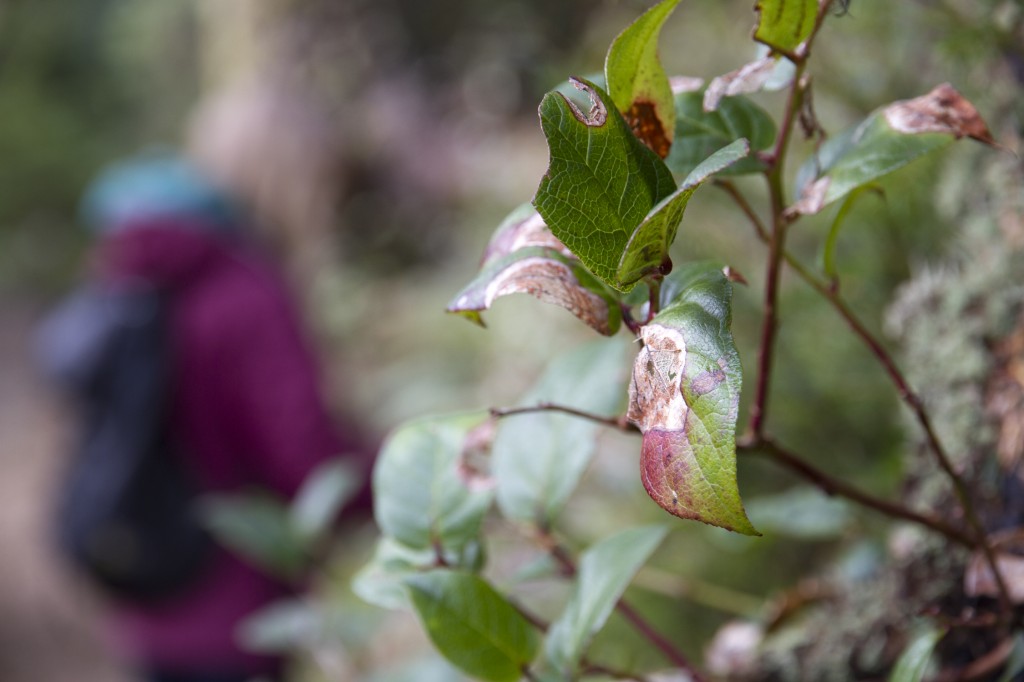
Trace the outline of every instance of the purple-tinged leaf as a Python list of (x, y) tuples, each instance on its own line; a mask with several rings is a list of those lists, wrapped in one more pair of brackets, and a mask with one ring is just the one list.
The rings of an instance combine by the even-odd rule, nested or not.
[(736, 477), (735, 431), (742, 378), (740, 363), (731, 334), (731, 286), (718, 264), (696, 263), (677, 270), (666, 280), (676, 296), (641, 332), (643, 346), (634, 364), (628, 418), (642, 430), (641, 479), (648, 494), (665, 510), (681, 518), (692, 519), (748, 535), (758, 534), (746, 516), (740, 499)]

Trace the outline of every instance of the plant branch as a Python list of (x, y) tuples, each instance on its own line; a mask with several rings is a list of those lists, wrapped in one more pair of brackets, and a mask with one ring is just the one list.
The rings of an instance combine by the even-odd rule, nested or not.
[(1001, 605), (1006, 613), (1012, 608), (1008, 590), (1002, 575), (998, 568), (994, 550), (972, 500), (967, 484), (955, 468), (948, 453), (938, 437), (931, 419), (920, 396), (912, 389), (891, 355), (853, 312), (837, 291), (816, 277), (792, 255), (786, 253), (786, 261), (805, 281), (829, 302), (850, 328), (870, 350), (883, 367), (895, 386), (901, 399), (912, 411), (924, 434), (930, 450), (933, 454), (937, 463), (953, 484), (954, 492), (963, 511), (966, 520), (977, 539), (977, 545), (983, 552), (995, 578), (1000, 594)]
[(764, 456), (799, 475), (813, 484), (829, 496), (837, 496), (845, 498), (893, 518), (901, 519), (923, 526), (941, 534), (951, 541), (972, 549), (979, 546), (978, 540), (938, 518), (912, 510), (897, 503), (888, 501), (865, 492), (843, 481), (832, 477), (818, 469), (800, 457), (767, 438), (761, 438), (739, 444), (738, 449), (745, 454)]
[(547, 402), (540, 402), (535, 405), (509, 408), (490, 408), (490, 415), (495, 418), (503, 418), (525, 414), (543, 412), (557, 412), (588, 420), (629, 433), (639, 433), (639, 428), (627, 421), (626, 416), (618, 417), (607, 417), (591, 413), (568, 406)]
[[(910, 408), (923, 431), (927, 442), (940, 467), (953, 484), (955, 493), (969, 525), (976, 539), (970, 545), (981, 549), (994, 576), (1000, 593), (1000, 600), (1004, 613), (1008, 613), (1012, 606), (1004, 579), (997, 567), (995, 552), (971, 499), (968, 488), (962, 477), (957, 473), (947, 452), (938, 437), (921, 397), (912, 389), (890, 353), (853, 312), (834, 286), (818, 278), (791, 253), (783, 249), (782, 257), (790, 268), (802, 279), (830, 303), (854, 333), (869, 349), (883, 367), (895, 386), (901, 399)], [(753, 226), (757, 235), (771, 247), (774, 243), (763, 224), (744, 197), (732, 183), (723, 182), (719, 184), (728, 193)], [(752, 412), (752, 432), (755, 438), (763, 440), (762, 433), (755, 429)]]
[[(688, 674), (690, 678), (696, 682), (705, 682), (705, 678), (689, 661), (686, 656), (668, 640), (658, 632), (637, 612), (622, 599), (618, 600), (615, 607), (624, 618), (632, 624), (635, 629), (664, 655), (673, 664)], [(569, 553), (551, 534), (541, 529), (536, 537), (538, 541), (560, 565), (564, 574), (568, 576), (575, 576), (578, 568)]]

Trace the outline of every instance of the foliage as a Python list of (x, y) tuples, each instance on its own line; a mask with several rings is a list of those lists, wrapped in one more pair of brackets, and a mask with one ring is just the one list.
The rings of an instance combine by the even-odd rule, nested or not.
[[(795, 203), (788, 207), (783, 169), (797, 115), (810, 135), (821, 129), (804, 103), (810, 96), (810, 82), (803, 76), (815, 37), (832, 3), (787, 0), (759, 1), (755, 39), (775, 51), (751, 69), (740, 69), (711, 100), (698, 90), (682, 88), (675, 94), (656, 54), (660, 31), (678, 1), (663, 0), (614, 39), (605, 62), (604, 86), (582, 78), (569, 79), (584, 101), (556, 89), (543, 98), (539, 114), (551, 157), (530, 208), (516, 209), (490, 241), (479, 278), (456, 296), (448, 309), (476, 320), (498, 297), (523, 292), (565, 308), (603, 335), (614, 335), (622, 322), (641, 344), (635, 360), (626, 415), (616, 418), (617, 348), (606, 343), (559, 358), (521, 407), (459, 417), (425, 418), (398, 429), (384, 448), (375, 476), (377, 515), (384, 537), (370, 571), (385, 576), (386, 598), (375, 598), (364, 577), (360, 588), (378, 603), (400, 601), (402, 583), (438, 650), (466, 673), (485, 679), (576, 679), (595, 669), (587, 646), (618, 604), (644, 634), (694, 680), (701, 674), (619, 599), (628, 584), (663, 538), (664, 528), (632, 528), (594, 543), (576, 563), (557, 539), (559, 513), (586, 466), (594, 430), (600, 426), (641, 431), (641, 479), (649, 495), (669, 513), (747, 534), (758, 534), (743, 510), (736, 479), (736, 436), (742, 375), (732, 332), (731, 288), (738, 275), (721, 263), (691, 262), (674, 269), (669, 255), (692, 195), (706, 181), (724, 186), (769, 246), (764, 321), (751, 423), (743, 445), (806, 473), (812, 482), (833, 493), (837, 488), (767, 437), (764, 428), (777, 319), (778, 276), (786, 259), (843, 312), (857, 334), (872, 342), (835, 294), (786, 253), (784, 238), (792, 223), (872, 184), (880, 177), (963, 136), (992, 141), (974, 107), (949, 86), (880, 109), (851, 133), (829, 139), (804, 162)], [(465, 548), (486, 541), (480, 526), (496, 486), (499, 513), (527, 529), (552, 556), (574, 588), (539, 650), (531, 642), (528, 624), (546, 627), (483, 576), (480, 551), (467, 558)], [(794, 64), (788, 102), (778, 129), (768, 113), (736, 93), (757, 90), (782, 56)], [(746, 173), (765, 177), (771, 201), (770, 223), (763, 224), (739, 189), (721, 177)], [(894, 672), (894, 679), (913, 679), (922, 657), (912, 646)], [(479, 452), (493, 449), (491, 474), (479, 470)], [(834, 251), (838, 222), (828, 242)], [(986, 544), (980, 535), (966, 541)]]
[[(569, 524), (564, 514), (594, 457), (595, 441), (611, 431), (641, 436), (631, 452), (639, 459), (640, 483), (656, 504), (672, 515), (718, 527), (695, 537), (732, 550), (757, 546), (759, 532), (820, 542), (859, 530), (855, 505), (919, 527), (929, 538), (971, 550), (985, 566), (994, 563), (992, 543), (941, 430), (886, 348), (853, 311), (840, 284), (840, 229), (886, 176), (965, 137), (992, 144), (993, 139), (974, 106), (949, 85), (877, 108), (848, 132), (828, 137), (813, 111), (813, 88), (828, 87), (829, 71), (810, 79), (809, 66), (818, 34), (847, 3), (809, 0), (760, 0), (753, 37), (763, 49), (757, 59), (704, 85), (668, 76), (658, 56), (659, 35), (677, 11), (678, 0), (662, 0), (617, 36), (606, 54), (604, 77), (575, 78), (544, 96), (538, 112), (550, 159), (532, 202), (514, 209), (490, 239), (478, 274), (450, 300), (448, 310), (478, 323), (497, 300), (521, 292), (564, 309), (605, 338), (558, 355), (516, 407), (415, 419), (394, 429), (381, 453), (374, 476), (376, 518), (381, 531), (374, 555), (352, 584), (359, 597), (387, 609), (414, 610), (438, 652), (465, 674), (487, 680), (637, 679), (657, 669), (647, 658), (610, 658), (600, 643), (628, 629), (686, 679), (707, 679), (689, 654), (697, 645), (667, 634), (633, 608), (633, 587), (659, 583), (657, 570), (646, 566), (678, 525), (636, 525), (623, 513), (622, 526), (609, 533), (595, 515), (616, 516), (629, 502), (608, 497), (590, 508), (595, 517), (584, 533)], [(780, 281), (786, 268), (802, 279), (878, 363), (924, 436), (922, 450), (953, 494), (936, 498), (923, 510), (827, 475), (787, 446), (801, 434), (769, 433), (784, 409), (800, 410), (811, 423), (830, 408), (793, 395), (786, 406), (772, 391), (775, 361), (802, 360), (784, 371), (814, 373), (813, 360), (781, 346), (779, 326), (801, 312), (780, 307)], [(697, 191), (708, 184), (733, 200), (736, 219), (749, 222), (755, 238), (766, 244), (761, 315), (735, 304), (732, 287), (746, 279), (727, 263), (746, 255), (724, 250), (712, 261), (694, 258), (691, 246), (716, 227), (686, 214)], [(920, 679), (952, 638), (938, 640), (944, 629), (931, 622), (913, 639), (903, 613), (869, 672), (895, 680)], [(811, 484), (768, 498), (740, 500), (749, 483), (737, 478), (737, 453), (779, 465)], [(510, 578), (490, 554), (512, 544), (528, 557), (519, 575)], [(755, 352), (742, 357), (755, 379), (744, 387), (740, 339), (733, 326), (749, 329), (761, 324)], [(875, 547), (838, 561), (851, 576), (876, 570)], [(790, 616), (743, 609), (759, 639)], [(749, 604), (744, 597), (713, 586), (678, 590), (709, 601)], [(824, 253), (823, 273), (805, 265), (790, 245), (800, 239)], [(562, 586), (556, 598), (534, 600), (522, 584), (539, 578)], [(757, 102), (760, 91), (782, 84), (786, 100), (775, 116)], [(995, 587), (983, 610), (993, 621), (1007, 617), (1010, 608)], [(835, 203), (830, 230), (795, 232)], [(804, 347), (830, 342), (844, 330), (821, 327)], [(938, 582), (919, 592), (924, 605), (935, 605), (941, 595)], [(794, 589), (794, 609), (823, 597)], [(870, 451), (869, 434), (828, 434), (862, 441)], [(631, 375), (622, 336), (635, 348)], [(742, 667), (712, 672), (742, 677)], [(895, 595), (895, 577), (879, 593)], [(756, 639), (746, 653), (754, 656), (763, 641)], [(824, 501), (819, 492), (848, 499)], [(808, 144), (794, 143), (801, 130)]]

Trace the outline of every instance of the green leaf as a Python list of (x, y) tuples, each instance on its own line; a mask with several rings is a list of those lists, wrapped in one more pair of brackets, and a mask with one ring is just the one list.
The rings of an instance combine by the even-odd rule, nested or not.
[(424, 418), (404, 424), (392, 433), (384, 445), (374, 468), (373, 481), (375, 518), (384, 534), (413, 549), (437, 548), (457, 553), (478, 536), (482, 519), (491, 503), (493, 491), (469, 485), (460, 475), (459, 466), (468, 433), (488, 417), (483, 411), (449, 416)]
[(795, 54), (798, 47), (813, 33), (818, 9), (818, 0), (758, 0), (755, 9), (760, 13), (754, 37), (758, 41), (783, 54)]
[(713, 175), (728, 168), (749, 154), (750, 148), (747, 140), (741, 139), (717, 151), (694, 168), (676, 191), (655, 206), (641, 224), (637, 227), (626, 246), (619, 265), (617, 277), (621, 282), (636, 281), (670, 263), (668, 252), (675, 238), (678, 227), (690, 199), (700, 185)]
[(637, 137), (662, 158), (668, 155), (675, 127), (675, 109), (669, 80), (659, 60), (657, 49), (661, 28), (680, 0), (663, 0), (640, 17), (616, 38), (610, 48), (605, 61), (605, 73), (610, 97)]
[[(507, 518), (548, 527), (555, 521), (583, 474), (592, 456), (598, 424), (562, 413), (542, 412), (524, 414), (502, 419), (493, 448), (493, 471), (497, 486), (497, 499), (500, 510)], [(527, 406), (547, 402), (569, 406), (603, 416), (612, 416), (620, 411), (625, 395), (626, 342), (615, 339), (598, 341), (569, 351), (553, 360), (540, 380), (521, 402)]]
[(662, 288), (672, 295), (660, 313), (640, 331), (644, 345), (635, 361), (630, 392), (629, 419), (643, 431), (641, 462), (642, 483), (650, 496), (667, 511), (682, 518), (693, 519), (748, 535), (758, 534), (746, 516), (739, 496), (736, 474), (735, 432), (742, 378), (740, 363), (731, 334), (731, 285), (717, 264), (693, 263), (670, 274)]
[(922, 97), (893, 103), (873, 113), (855, 129), (824, 145), (817, 157), (807, 161), (798, 175), (799, 199), (787, 212), (792, 215), (816, 213), (829, 204), (925, 155), (943, 148), (964, 136), (992, 144), (992, 137), (976, 109), (948, 84), (942, 84)]
[(928, 623), (917, 631), (896, 663), (888, 679), (889, 682), (921, 682), (925, 676), (935, 647), (946, 632)]
[(488, 262), (473, 281), (456, 294), (447, 308), (447, 312), (460, 314), (482, 325), (481, 312), (490, 308), (496, 299), (516, 293), (529, 294), (546, 303), (557, 305), (567, 310), (596, 331), (607, 336), (615, 334), (621, 326), (621, 310), (617, 293), (593, 276), (576, 258), (567, 256), (551, 248), (538, 246), (526, 246)]
[(260, 568), (286, 579), (294, 579), (299, 575), (309, 557), (309, 546), (307, 540), (300, 535), (293, 526), (289, 510), (283, 500), (269, 493), (251, 493), (223, 494), (205, 496), (198, 507), (204, 524), (219, 541)]
[(320, 465), (306, 479), (291, 505), (290, 514), (292, 525), (299, 534), (311, 542), (319, 540), (327, 533), (341, 509), (359, 491), (361, 474), (348, 462), (341, 458), (337, 458)]
[(554, 235), (563, 243), (599, 278), (611, 286), (625, 292), (632, 288), (636, 281), (622, 282), (617, 276), (620, 260), (630, 238), (657, 203), (676, 190), (671, 173), (659, 157), (636, 138), (605, 92), (586, 81), (572, 80), (576, 87), (588, 95), (592, 107), (585, 115), (574, 102), (558, 92), (547, 93), (540, 106), (541, 124), (549, 145), (550, 162), (533, 202)]
[(403, 545), (391, 538), (385, 536), (379, 539), (373, 556), (369, 562), (359, 570), (352, 580), (352, 589), (355, 594), (366, 602), (387, 609), (399, 609), (408, 606), (408, 598), (404, 581), (409, 577), (435, 565), (436, 555), (432, 549), (412, 549)]
[(842, 228), (845, 224), (847, 218), (857, 200), (865, 193), (869, 191), (877, 192), (880, 196), (884, 196), (884, 192), (880, 186), (872, 183), (858, 187), (849, 193), (834, 218), (827, 237), (823, 247), (823, 269), (826, 276), (833, 282), (838, 281), (838, 268), (836, 262), (836, 254), (838, 243), (838, 238)]
[(824, 496), (817, 488), (800, 487), (770, 496), (764, 496), (748, 500), (746, 505), (749, 515), (762, 531), (807, 540), (825, 540), (839, 537), (854, 523), (854, 517), (849, 506), (841, 500)]
[(323, 618), (317, 606), (306, 600), (288, 599), (272, 603), (244, 619), (237, 630), (239, 640), (248, 651), (272, 654), (286, 653), (302, 647), (314, 645), (321, 632)]
[(556, 669), (562, 679), (574, 679), (574, 673), (591, 639), (603, 626), (636, 573), (655, 551), (667, 534), (667, 527), (658, 525), (627, 529), (603, 540), (589, 548), (580, 557), (577, 580), (565, 610), (552, 625), (545, 640), (545, 663)]
[(512, 605), (484, 580), (473, 574), (440, 570), (409, 577), (406, 581), (414, 606), (433, 644), (451, 663), (469, 675), (492, 682), (513, 682), (520, 679), (523, 670), (533, 658), (539, 643), (532, 626)]
[(1019, 632), (1013, 637), (1013, 647), (1002, 674), (997, 682), (1012, 682), (1022, 672), (1024, 672), (1024, 635)]
[[(705, 159), (717, 150), (741, 138), (748, 139), (752, 150), (759, 151), (769, 148), (775, 140), (776, 130), (774, 122), (766, 111), (746, 97), (738, 96), (724, 99), (715, 111), (704, 112), (702, 90), (677, 93), (675, 100), (677, 118), (674, 142), (666, 163), (673, 172), (682, 176), (687, 175)], [(721, 171), (721, 175), (734, 175), (759, 172), (765, 167), (756, 157), (750, 156)]]

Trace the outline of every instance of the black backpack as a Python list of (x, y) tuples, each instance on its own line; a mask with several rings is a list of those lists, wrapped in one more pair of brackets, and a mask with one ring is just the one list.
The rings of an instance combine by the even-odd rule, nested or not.
[(45, 322), (40, 335), (41, 360), (48, 371), (70, 391), (81, 419), (75, 449), (60, 492), (56, 512), (56, 536), (60, 550), (80, 569), (119, 600), (150, 602), (176, 595), (193, 583), (208, 561), (213, 544), (195, 513), (196, 489), (187, 474), (168, 429), (168, 403), (172, 374), (163, 300), (158, 292), (141, 289), (113, 291), (89, 287), (76, 292)]

